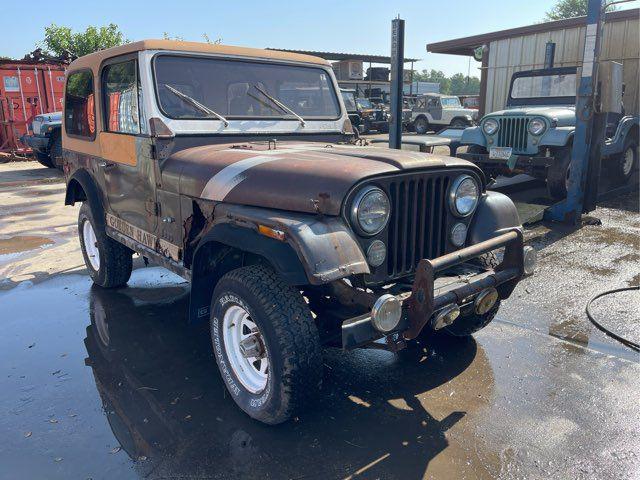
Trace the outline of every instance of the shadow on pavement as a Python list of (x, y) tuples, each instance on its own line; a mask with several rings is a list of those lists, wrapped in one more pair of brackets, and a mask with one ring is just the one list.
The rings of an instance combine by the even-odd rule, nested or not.
[(187, 324), (188, 289), (182, 285), (150, 289), (104, 290), (94, 286), (91, 291), (90, 323), (86, 335), (87, 364), (91, 367), (110, 427), (122, 448), (134, 462), (137, 473), (144, 476), (199, 476), (213, 478), (422, 478), (430, 461), (449, 445), (444, 433), (465, 416), (464, 411), (452, 411), (446, 404), (438, 405), (440, 421), (428, 412), (418, 398), (460, 374), (474, 361), (480, 372), (478, 397), (490, 398), (493, 382), (488, 361), (473, 339), (444, 343), (424, 357), (420, 354), (400, 356), (378, 351), (328, 352), (325, 356), (325, 385), (316, 405), (310, 405), (304, 417), (276, 427), (265, 426), (252, 420), (237, 408), (227, 393), (216, 369), (206, 325), (195, 326)]

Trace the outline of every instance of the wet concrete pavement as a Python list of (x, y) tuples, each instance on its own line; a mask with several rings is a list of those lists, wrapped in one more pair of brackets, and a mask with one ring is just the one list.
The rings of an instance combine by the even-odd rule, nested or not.
[[(604, 223), (572, 232), (543, 226), (531, 241), (540, 254), (539, 274), (523, 282), (499, 313), (499, 318), (472, 339), (442, 342), (419, 354), (396, 355), (378, 351), (325, 351), (324, 387), (315, 405), (296, 420), (274, 428), (258, 424), (239, 411), (228, 396), (218, 375), (205, 326), (187, 324), (188, 284), (160, 268), (137, 268), (127, 288), (107, 291), (91, 286), (72, 235), (54, 226), (19, 231), (21, 211), (13, 212), (17, 227), (6, 225), (2, 209), (16, 194), (13, 186), (3, 186), (0, 172), (0, 239), (26, 234), (55, 241), (0, 261), (5, 277), (0, 297), (0, 479), (27, 478), (288, 478), (295, 479), (372, 478), (394, 479), (439, 478), (638, 478), (640, 474), (640, 357), (593, 329), (582, 314), (586, 300), (601, 290), (638, 282), (640, 218), (636, 193), (609, 203), (595, 213)], [(621, 294), (593, 307), (604, 323), (638, 341), (638, 296)], [(56, 223), (68, 223), (76, 211), (60, 214)], [(37, 183), (27, 187), (35, 191), (52, 185)], [(49, 197), (62, 203), (61, 192)]]

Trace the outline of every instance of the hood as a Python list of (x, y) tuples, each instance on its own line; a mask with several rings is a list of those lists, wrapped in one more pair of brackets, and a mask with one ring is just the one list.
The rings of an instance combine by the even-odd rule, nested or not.
[(478, 170), (470, 163), (458, 158), (382, 148), (345, 145), (328, 145), (317, 143), (278, 142), (276, 148), (266, 142), (257, 143), (212, 145), (188, 148), (175, 153), (163, 163), (163, 188), (183, 195), (215, 201), (293, 211), (331, 215), (339, 215), (343, 200), (353, 186), (360, 181), (370, 177), (416, 169), (452, 167), (461, 167)]
[(464, 115), (468, 115), (472, 117), (477, 117), (478, 113), (478, 110), (474, 109), (466, 108), (459, 107), (461, 108), (455, 108), (450, 110), (455, 110), (457, 114)]
[(567, 105), (565, 106), (540, 106), (514, 107), (499, 111), (493, 112), (485, 116), (484, 118), (503, 116), (507, 117), (510, 116), (539, 116), (547, 118), (550, 120), (555, 119), (557, 120), (557, 126), (566, 126), (575, 125), (575, 105)]

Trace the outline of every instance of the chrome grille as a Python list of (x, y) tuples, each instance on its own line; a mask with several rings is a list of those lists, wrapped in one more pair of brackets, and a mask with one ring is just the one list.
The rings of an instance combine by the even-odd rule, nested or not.
[(498, 133), (497, 146), (502, 147), (512, 147), (514, 153), (524, 153), (527, 149), (527, 129), (529, 120), (525, 117), (501, 117), (499, 120), (499, 129)]
[(412, 273), (421, 258), (435, 258), (444, 254), (446, 249), (447, 215), (449, 210), (446, 204), (446, 198), (449, 186), (450, 180), (447, 176), (428, 176), (424, 175), (393, 181), (388, 185), (388, 191), (392, 206), (388, 232), (387, 278), (397, 278)]

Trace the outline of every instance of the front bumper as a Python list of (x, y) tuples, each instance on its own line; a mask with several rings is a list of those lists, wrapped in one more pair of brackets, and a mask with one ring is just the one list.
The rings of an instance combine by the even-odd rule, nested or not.
[(522, 173), (537, 176), (542, 175), (550, 165), (554, 163), (555, 158), (551, 156), (523, 155), (514, 155), (510, 160), (498, 159), (491, 159), (488, 154), (463, 153), (459, 153), (457, 157), (470, 161), (486, 171), (490, 171), (502, 174), (508, 174), (512, 175)]
[(19, 139), (22, 143), (32, 148), (32, 150), (44, 153), (47, 153), (49, 148), (49, 137), (45, 136), (35, 135), (24, 135)]
[[(342, 345), (345, 350), (365, 345), (386, 336), (394, 342), (415, 339), (424, 328), (432, 328), (428, 324), (436, 312), (446, 306), (454, 304), (461, 305), (487, 288), (496, 288), (500, 299), (508, 298), (517, 284), (524, 275), (524, 244), (521, 230), (513, 229), (496, 237), (434, 259), (422, 259), (417, 266), (414, 282), (410, 293), (396, 295), (403, 305), (401, 319), (396, 329), (386, 335), (380, 332), (373, 326), (370, 313), (345, 321), (342, 326)], [(447, 284), (440, 287), (436, 286), (436, 274), (467, 262), (483, 254), (500, 248), (505, 248), (503, 260), (496, 268), (468, 277), (461, 281)]]

